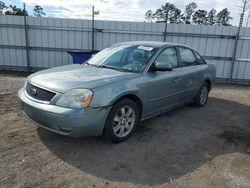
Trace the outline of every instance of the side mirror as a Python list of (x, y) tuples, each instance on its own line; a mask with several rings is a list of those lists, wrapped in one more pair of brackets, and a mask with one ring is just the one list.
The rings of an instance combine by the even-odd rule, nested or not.
[(173, 69), (173, 64), (172, 63), (160, 62), (155, 62), (152, 67), (152, 70), (155, 71), (172, 71)]

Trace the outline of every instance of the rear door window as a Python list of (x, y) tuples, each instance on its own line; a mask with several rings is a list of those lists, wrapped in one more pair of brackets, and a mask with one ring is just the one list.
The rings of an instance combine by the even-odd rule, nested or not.
[(190, 49), (182, 47), (177, 48), (179, 49), (180, 58), (181, 64), (182, 67), (191, 66), (195, 65), (196, 63), (196, 59), (193, 52)]

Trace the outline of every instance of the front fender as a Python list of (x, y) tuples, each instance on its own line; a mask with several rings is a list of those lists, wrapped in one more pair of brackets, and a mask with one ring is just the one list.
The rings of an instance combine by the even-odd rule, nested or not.
[(96, 88), (92, 89), (94, 93), (93, 99), (92, 100), (90, 106), (94, 108), (97, 107), (109, 106), (114, 104), (118, 99), (126, 95), (134, 95), (140, 99), (142, 101), (146, 101), (147, 95), (147, 85), (141, 84), (138, 83), (136, 79), (132, 79), (130, 80), (124, 80), (113, 83), (111, 83), (107, 85), (100, 86)]

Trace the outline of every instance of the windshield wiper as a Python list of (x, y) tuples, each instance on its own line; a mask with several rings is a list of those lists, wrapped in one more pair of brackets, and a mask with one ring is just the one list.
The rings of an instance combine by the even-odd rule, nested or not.
[(128, 69), (125, 69), (118, 67), (109, 66), (105, 65), (99, 65), (91, 64), (87, 62), (84, 64), (90, 65), (88, 66), (93, 66), (99, 68), (104, 68), (111, 69), (123, 72), (131, 72), (135, 73), (136, 72)]
[(98, 66), (101, 68), (106, 68), (115, 70), (123, 72), (134, 72), (134, 71), (126, 69), (125, 69), (118, 67), (109, 66), (103, 65)]

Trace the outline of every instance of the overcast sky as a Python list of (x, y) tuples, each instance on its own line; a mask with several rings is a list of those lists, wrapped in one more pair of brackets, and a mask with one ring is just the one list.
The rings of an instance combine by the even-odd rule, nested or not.
[[(100, 15), (95, 18), (98, 19), (118, 20), (137, 21), (144, 21), (144, 15), (146, 11), (150, 9), (154, 10), (160, 7), (163, 3), (169, 2), (174, 4), (183, 11), (185, 6), (185, 5), (193, 1), (191, 0), (177, 0), (179, 1), (170, 0), (166, 1), (162, 0), (0, 0), (1, 1), (8, 5), (11, 4), (17, 5), (18, 7), (22, 7), (22, 3), (25, 2), (28, 10), (31, 14), (34, 5), (38, 4), (43, 7), (47, 17), (73, 18), (90, 19), (91, 17), (91, 9), (93, 4), (96, 9), (100, 11)], [(240, 12), (240, 8), (238, 6), (242, 5), (242, 0), (192, 0), (197, 3), (199, 9), (203, 9), (208, 10), (214, 8), (218, 11), (224, 8), (228, 8), (231, 12), (233, 19), (231, 23), (234, 25), (238, 25)]]

